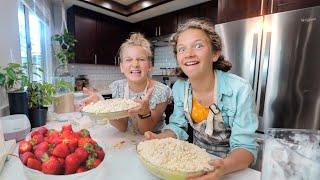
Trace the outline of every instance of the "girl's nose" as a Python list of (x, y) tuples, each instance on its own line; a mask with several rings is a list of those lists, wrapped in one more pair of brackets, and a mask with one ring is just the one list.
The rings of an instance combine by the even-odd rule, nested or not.
[(137, 59), (134, 59), (132, 62), (132, 66), (137, 67), (139, 66), (139, 63)]
[(185, 57), (192, 57), (194, 54), (193, 48), (186, 48), (185, 51)]

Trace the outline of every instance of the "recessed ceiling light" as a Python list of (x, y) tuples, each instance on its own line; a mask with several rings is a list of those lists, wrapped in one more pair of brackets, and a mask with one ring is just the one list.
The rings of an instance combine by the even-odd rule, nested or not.
[(142, 3), (142, 7), (146, 8), (147, 7), (151, 6), (153, 4), (149, 1), (145, 1)]

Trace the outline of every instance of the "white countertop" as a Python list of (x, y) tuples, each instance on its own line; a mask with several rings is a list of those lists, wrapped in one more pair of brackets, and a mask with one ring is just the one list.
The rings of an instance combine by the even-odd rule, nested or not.
[[(113, 179), (130, 180), (134, 179), (145, 180), (154, 180), (159, 179), (147, 171), (140, 162), (136, 155), (135, 145), (144, 137), (139, 135), (135, 135), (129, 132), (123, 133), (120, 132), (110, 125), (97, 125), (89, 129), (91, 136), (99, 142), (103, 142), (106, 148), (106, 160), (101, 169), (105, 169), (93, 178), (96, 180), (103, 179)], [(0, 175), (0, 180), (27, 180), (27, 178), (24, 174), (22, 164), (19, 159), (13, 157), (9, 157), (9, 161), (7, 161), (4, 168), (2, 173)], [(249, 168), (226, 176), (221, 180), (260, 180), (260, 172)], [(48, 128), (55, 128), (59, 129), (63, 123), (54, 121), (47, 124)], [(124, 143), (120, 146), (118, 146), (122, 140)], [(14, 152), (17, 154), (17, 147)], [(78, 128), (73, 128), (76, 130)]]

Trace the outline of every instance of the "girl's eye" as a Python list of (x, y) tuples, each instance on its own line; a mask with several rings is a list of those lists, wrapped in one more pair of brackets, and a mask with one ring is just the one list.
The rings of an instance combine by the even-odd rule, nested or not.
[(186, 50), (185, 49), (184, 47), (179, 47), (177, 51), (179, 52), (177, 53), (182, 53)]
[(140, 58), (137, 60), (141, 61), (145, 61), (145, 59), (144, 58)]
[(204, 46), (200, 43), (196, 43), (198, 44), (195, 44), (195, 48), (199, 49), (200, 48)]
[(132, 60), (133, 59), (128, 59), (130, 58), (124, 60), (127, 62), (131, 62)]

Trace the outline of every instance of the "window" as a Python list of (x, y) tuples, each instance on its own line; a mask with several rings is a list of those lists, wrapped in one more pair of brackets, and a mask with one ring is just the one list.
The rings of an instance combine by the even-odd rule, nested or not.
[[(21, 56), (22, 64), (28, 63), (33, 64), (38, 67), (43, 67), (47, 70), (50, 58), (47, 58), (49, 50), (47, 44), (49, 36), (47, 36), (49, 28), (47, 24), (34, 13), (34, 11), (30, 10), (27, 6), (20, 2), (18, 11), (19, 31), (20, 42)], [(28, 73), (32, 81), (43, 81), (47, 80), (48, 73), (42, 72), (37, 69), (30, 66), (28, 70)], [(33, 75), (34, 73), (39, 75)]]

